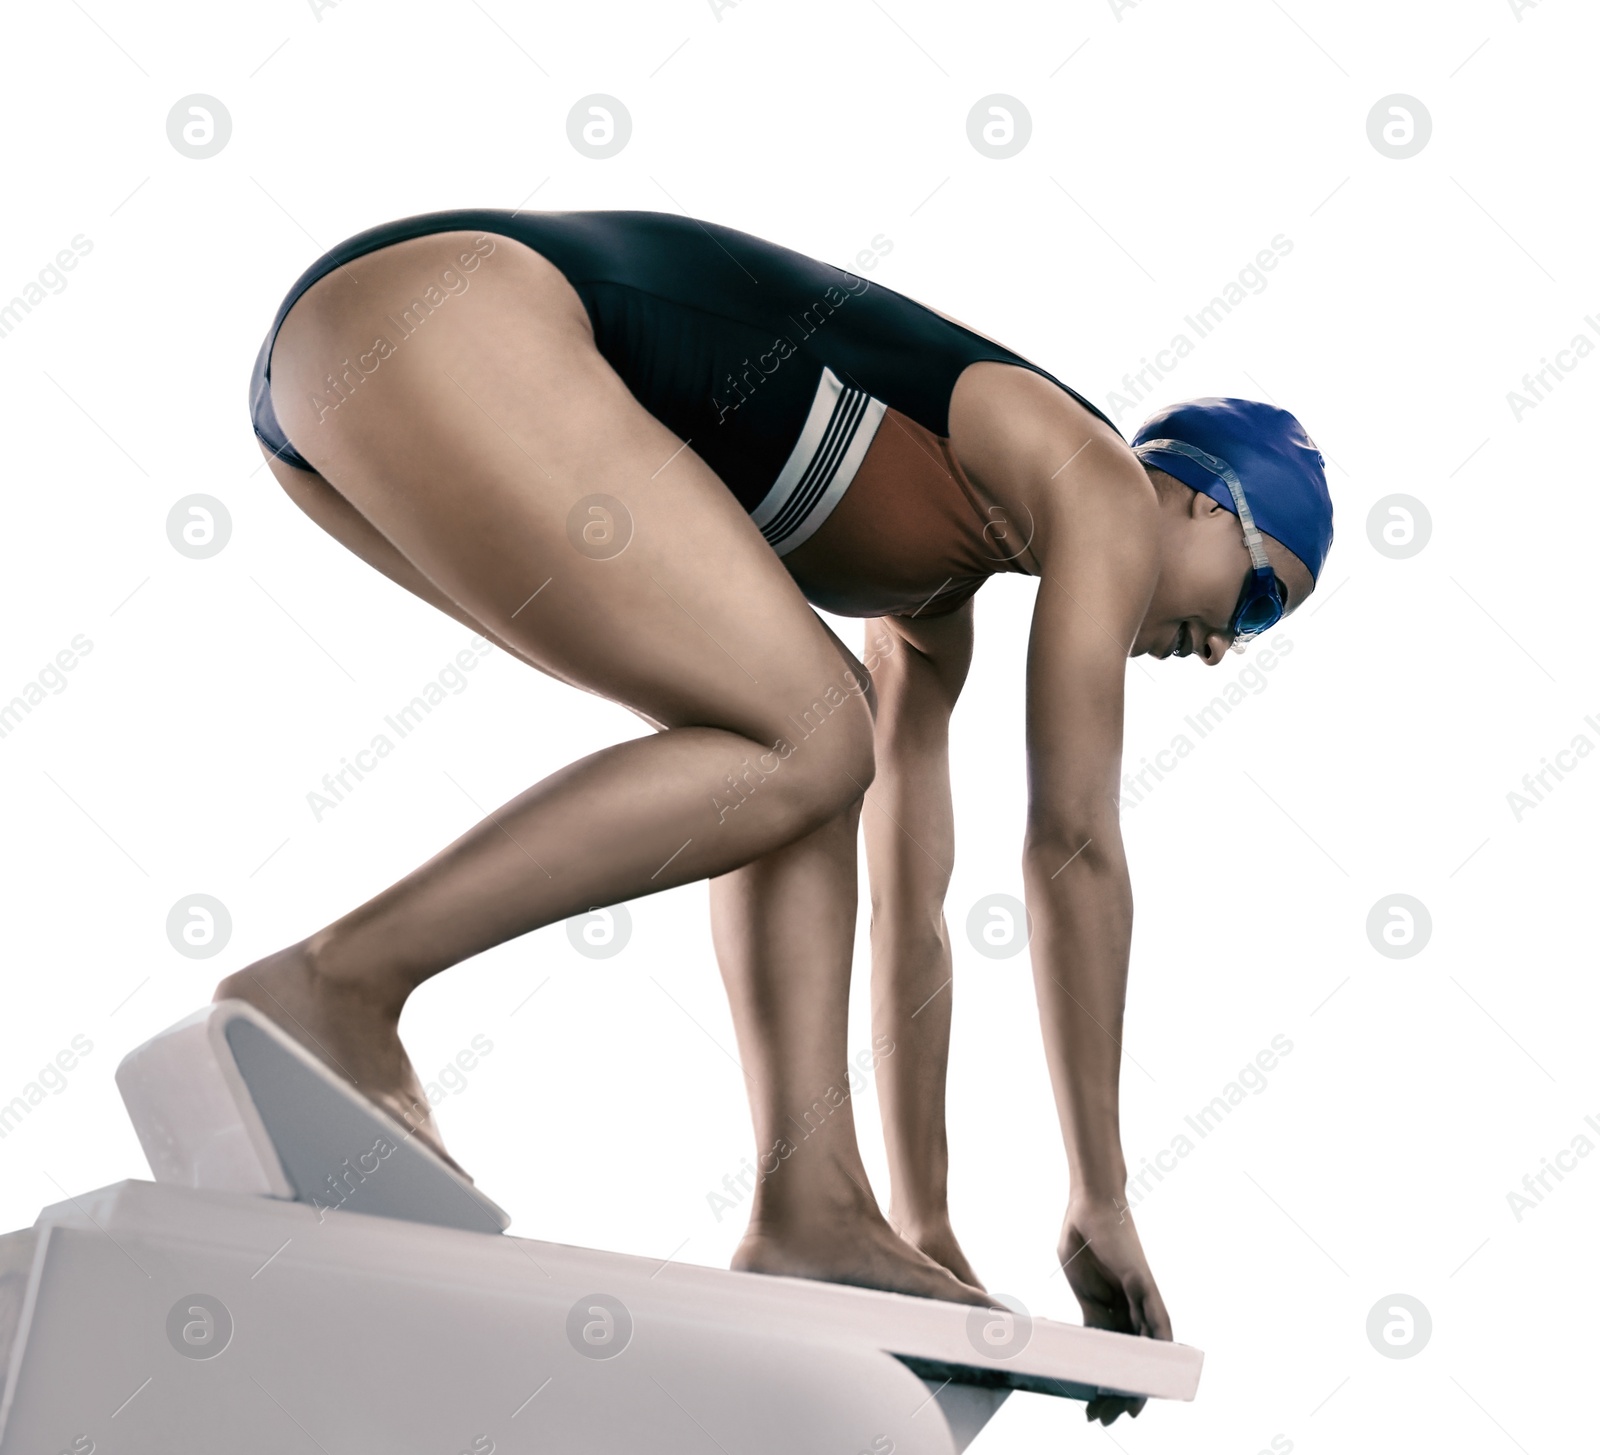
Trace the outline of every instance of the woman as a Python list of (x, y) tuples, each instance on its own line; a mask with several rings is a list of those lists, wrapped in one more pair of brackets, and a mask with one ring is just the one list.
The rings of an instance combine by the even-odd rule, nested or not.
[[(941, 909), (953, 855), (946, 728), (971, 657), (974, 591), (995, 571), (1039, 576), (1027, 665), (1028, 825), (1023, 859), (1038, 999), (1072, 1181), (1058, 1252), (1089, 1324), (1170, 1339), (1170, 1325), (1126, 1208), (1117, 1112), (1119, 1052), (1132, 903), (1116, 813), (1127, 657), (1196, 655), (1209, 664), (1310, 594), (1332, 533), (1320, 456), (1289, 414), (1247, 401), (1199, 400), (1151, 420), (1132, 451), (1098, 408), (1027, 360), (903, 295), (730, 228), (659, 213), (460, 210), (406, 219), (360, 233), (315, 262), (287, 295), (256, 362), (251, 413), (274, 475), (309, 516), (380, 571), (535, 668), (627, 706), (658, 731), (599, 751), (540, 781), (391, 888), (304, 940), (226, 978), (216, 993), (253, 1002), (444, 1154), (396, 1028), (407, 995), (426, 977), (499, 943), (573, 914), (710, 878), (715, 947), (735, 1018), (759, 1150), (769, 1159), (734, 1266), (988, 1304), (951, 1230), (945, 1199), (944, 1089), (951, 956)], [(789, 1142), (797, 1118), (847, 1079), (844, 1063), (859, 820), (869, 786), (866, 838), (873, 897), (874, 1018), (892, 1183), (890, 1220), (872, 1199), (847, 1103)], [(870, 620), (864, 666), (807, 604)], [(1109, 1422), (1125, 1403), (1106, 1399), (1090, 1409)]]

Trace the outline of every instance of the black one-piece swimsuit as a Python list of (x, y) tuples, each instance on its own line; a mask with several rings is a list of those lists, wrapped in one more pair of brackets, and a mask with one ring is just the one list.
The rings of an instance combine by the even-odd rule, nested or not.
[(688, 443), (724, 481), (780, 556), (809, 539), (843, 497), (888, 409), (898, 411), (942, 439), (948, 437), (948, 406), (956, 380), (967, 365), (984, 359), (1011, 363), (1045, 376), (1109, 425), (1103, 411), (1036, 364), (886, 287), (736, 229), (683, 216), (649, 211), (526, 212), (496, 209), (456, 209), (391, 221), (354, 235), (317, 258), (285, 295), (257, 357), (250, 384), (250, 409), (257, 438), (288, 463), (311, 469), (278, 425), (269, 391), (271, 348), (290, 307), (313, 282), (345, 263), (394, 242), (456, 229), (509, 236), (538, 251), (561, 271), (584, 302), (598, 348), (643, 407)]

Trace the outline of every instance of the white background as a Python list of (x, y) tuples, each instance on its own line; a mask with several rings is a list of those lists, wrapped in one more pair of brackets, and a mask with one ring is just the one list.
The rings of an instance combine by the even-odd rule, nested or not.
[[(208, 999), (216, 978), (323, 925), (409, 870), (523, 787), (642, 724), (498, 654), (321, 823), (305, 795), (446, 664), (469, 635), (344, 552), (294, 508), (261, 465), (245, 409), (249, 366), (284, 291), (322, 250), (379, 221), (448, 206), (655, 207), (730, 224), (845, 267), (880, 232), (894, 245), (873, 276), (1002, 340), (1101, 402), (1279, 233), (1293, 243), (1279, 267), (1121, 425), (1174, 398), (1265, 395), (1297, 413), (1329, 458), (1338, 534), (1317, 595), (1282, 628), (1293, 651), (1124, 821), (1138, 901), (1123, 1083), (1127, 1159), (1136, 1171), (1278, 1033), (1294, 1051), (1137, 1209), (1137, 1222), (1180, 1338), (1208, 1351), (1199, 1399), (1089, 1432), (1070, 1402), (1013, 1397), (976, 1448), (1258, 1452), (1279, 1434), (1300, 1451), (1565, 1451), (1594, 1440), (1588, 1406), (1600, 1156), (1588, 1156), (1518, 1219), (1506, 1196), (1600, 1116), (1590, 898), (1600, 755), (1586, 759), (1518, 821), (1506, 795), (1600, 713), (1589, 591), (1597, 518), (1589, 433), (1600, 359), (1587, 357), (1519, 421), (1506, 396), (1600, 311), (1593, 238), (1595, 16), (1571, 0), (1413, 4), (1263, 0), (918, 7), (909, 0), (535, 7), (512, 0), (418, 4), (87, 4), (18, 8), (7, 20), (7, 226), (0, 230), (0, 299), (21, 290), (79, 233), (93, 252), (0, 343), (6, 478), (0, 701), (20, 691), (79, 632), (93, 650), (0, 745), (5, 943), (0, 1102), (80, 1034), (94, 1050), (0, 1142), (0, 1229), (30, 1224), (41, 1204), (147, 1171), (111, 1079), (124, 1052)], [(634, 938), (613, 960), (583, 959), (557, 923), (436, 978), (412, 999), (402, 1031), (424, 1077), (482, 1032), (495, 1049), (437, 1112), (449, 1144), (525, 1235), (725, 1266), (744, 1220), (711, 1215), (706, 1196), (754, 1150), (699, 884), (633, 902)], [(950, 1097), (954, 1224), (982, 1278), (1042, 1316), (1079, 1317), (1051, 1255), (1067, 1189), (1026, 958), (985, 959), (964, 938), (969, 906), (995, 891), (1021, 895), (1022, 666), (1033, 581), (996, 578), (978, 597), (978, 656), (953, 729), (959, 855), (947, 913), (957, 950)], [(1127, 764), (1154, 753), (1248, 661), (1131, 663)], [(167, 511), (192, 492), (224, 501), (234, 534), (219, 556), (191, 561), (167, 543)], [(635, 129), (619, 156), (596, 162), (568, 143), (567, 112), (592, 91), (620, 98)], [(167, 941), (168, 910), (195, 892), (227, 905), (233, 937), (212, 960), (185, 959)], [(1019, 98), (1034, 128), (1020, 155), (997, 162), (968, 143), (967, 112), (991, 92)], [(1415, 1358), (1383, 1359), (1366, 1337), (1368, 1310), (1394, 1292), (1422, 1301), (1434, 1332)], [(225, 103), (233, 138), (210, 160), (186, 158), (166, 138), (168, 110), (197, 91)], [(1434, 123), (1427, 147), (1396, 161), (1368, 141), (1367, 113), (1391, 92), (1421, 99)], [(1432, 938), (1413, 958), (1384, 958), (1367, 938), (1368, 911), (1396, 892), (1427, 905)], [(1369, 542), (1368, 511), (1396, 492), (1424, 502), (1433, 533), (1419, 554), (1391, 560)], [(888, 1198), (871, 1086), (855, 1106), (865, 1157)], [(864, 914), (850, 1046), (869, 1044)]]

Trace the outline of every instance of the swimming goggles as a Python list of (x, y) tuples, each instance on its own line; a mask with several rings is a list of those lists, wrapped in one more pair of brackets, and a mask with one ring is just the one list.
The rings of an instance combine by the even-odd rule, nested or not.
[(1245, 583), (1229, 624), (1231, 650), (1241, 652), (1248, 641), (1269, 629), (1283, 618), (1288, 593), (1271, 566), (1238, 475), (1227, 462), (1183, 441), (1171, 439), (1153, 439), (1141, 442), (1139, 450), (1174, 452), (1194, 461), (1226, 484), (1232, 497), (1252, 563), (1252, 573)]

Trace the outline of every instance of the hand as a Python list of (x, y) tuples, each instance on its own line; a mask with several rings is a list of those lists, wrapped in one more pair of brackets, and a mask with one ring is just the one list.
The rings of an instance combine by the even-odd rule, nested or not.
[[(1069, 1204), (1057, 1250), (1066, 1278), (1080, 1304), (1085, 1326), (1171, 1341), (1172, 1335), (1170, 1320), (1146, 1260), (1129, 1211), (1105, 1199), (1075, 1199)], [(1103, 1395), (1087, 1402), (1086, 1417), (1108, 1425), (1124, 1411), (1136, 1417), (1147, 1401)]]

